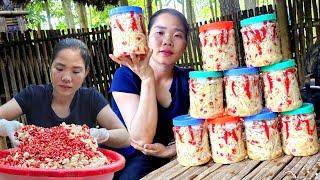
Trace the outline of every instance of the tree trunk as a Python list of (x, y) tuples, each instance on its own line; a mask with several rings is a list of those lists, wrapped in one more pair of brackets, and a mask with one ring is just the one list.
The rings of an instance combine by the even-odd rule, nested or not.
[(78, 13), (80, 24), (80, 28), (86, 28), (84, 29), (88, 28), (88, 23), (86, 9), (85, 5), (81, 3), (77, 3), (77, 7)]
[(44, 5), (43, 3), (44, 7), (45, 12), (46, 10), (48, 25), (49, 25), (49, 29), (53, 29), (52, 23), (51, 22), (51, 18), (49, 6), (49, 2), (48, 1), (50, 0), (44, 0)]
[(288, 27), (288, 17), (286, 5), (286, 1), (280, 0), (276, 0), (276, 9), (278, 17), (278, 23), (280, 38), (281, 47), (283, 58), (284, 59), (288, 59), (292, 57), (292, 55), (290, 45)]
[(257, 8), (256, 4), (256, 0), (245, 0), (245, 9), (247, 10), (251, 9), (255, 9), (256, 6)]
[(209, 5), (212, 18), (213, 20), (215, 18), (213, 5), (212, 0), (209, 0)]
[(187, 18), (189, 24), (192, 24), (196, 21), (194, 15), (194, 11), (193, 7), (192, 2), (193, 1), (190, 0), (186, 1), (186, 6), (185, 4), (186, 9), (184, 10), (186, 10)]
[(118, 6), (128, 6), (128, 0), (120, 0), (118, 4), (120, 5)]
[(221, 14), (223, 16), (230, 15), (236, 13), (240, 10), (240, 7), (239, 0), (219, 0), (220, 4)]
[(65, 16), (65, 22), (67, 25), (67, 27), (71, 29), (71, 28), (74, 29), (75, 29), (75, 25), (74, 20), (72, 13), (71, 0), (62, 0), (61, 3), (62, 1), (62, 5)]
[(148, 18), (149, 20), (152, 15), (152, 0), (147, 0), (147, 12)]

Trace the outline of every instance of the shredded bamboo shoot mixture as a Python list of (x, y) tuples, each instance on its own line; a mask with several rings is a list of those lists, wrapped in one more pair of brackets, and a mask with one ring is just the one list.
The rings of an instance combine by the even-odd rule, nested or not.
[(15, 149), (7, 156), (0, 159), (0, 164), (18, 167), (43, 168), (57, 169), (80, 168), (97, 167), (112, 163), (101, 152), (97, 150), (98, 146), (94, 138), (90, 135), (88, 126), (84, 125), (81, 126), (72, 124), (68, 125), (62, 123), (61, 125), (50, 128), (44, 128), (31, 125), (26, 125), (16, 132), (15, 136), (19, 139), (20, 143), (17, 149)]

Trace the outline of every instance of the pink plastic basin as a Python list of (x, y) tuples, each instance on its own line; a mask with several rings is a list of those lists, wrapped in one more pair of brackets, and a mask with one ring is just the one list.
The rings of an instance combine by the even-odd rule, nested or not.
[[(121, 155), (111, 150), (99, 149), (99, 151), (103, 153), (112, 163), (108, 165), (106, 165), (96, 168), (67, 169), (51, 169), (29, 168), (23, 168), (15, 167), (4, 165), (0, 165), (0, 180), (103, 180), (112, 179), (115, 172), (120, 170), (124, 167), (125, 163), (125, 158)], [(0, 151), (0, 158), (5, 157), (9, 154), (12, 149), (8, 149)]]

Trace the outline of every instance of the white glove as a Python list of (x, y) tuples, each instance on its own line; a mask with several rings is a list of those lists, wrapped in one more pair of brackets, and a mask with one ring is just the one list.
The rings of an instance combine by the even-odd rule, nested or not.
[(0, 119), (0, 136), (8, 136), (10, 140), (13, 147), (17, 147), (19, 143), (18, 139), (14, 136), (15, 132), (20, 129), (23, 125), (23, 124), (19, 122), (14, 120), (15, 121), (9, 121), (4, 119)]
[(103, 128), (98, 129), (96, 128), (90, 128), (90, 135), (94, 137), (97, 141), (97, 143), (101, 143), (106, 142), (109, 138), (109, 133), (107, 129)]

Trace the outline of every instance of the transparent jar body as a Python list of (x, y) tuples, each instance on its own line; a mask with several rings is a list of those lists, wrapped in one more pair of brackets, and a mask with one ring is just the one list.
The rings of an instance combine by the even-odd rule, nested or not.
[(245, 57), (246, 65), (250, 67), (258, 67), (270, 65), (279, 62), (282, 58), (278, 28), (277, 22), (267, 21), (265, 22), (258, 23), (243, 27), (241, 29), (242, 36), (245, 53)]
[(174, 134), (175, 136), (177, 155), (177, 159), (179, 163), (180, 164), (184, 166), (194, 166), (203, 164), (208, 162), (211, 158), (211, 151), (210, 151), (208, 135), (207, 128), (207, 123), (203, 123), (199, 125), (179, 126), (177, 126), (173, 127)]
[(201, 44), (202, 57), (203, 65), (203, 69), (209, 71), (221, 71), (238, 67), (238, 63), (236, 51), (235, 34), (234, 29), (214, 29), (204, 32), (200, 32), (199, 36)]
[(262, 110), (262, 100), (261, 87), (258, 74), (251, 75), (231, 76), (226, 76), (225, 81), (226, 105), (227, 103), (227, 112), (229, 115), (242, 117), (245, 116), (249, 116), (257, 114)]
[(264, 95), (267, 108), (274, 112), (279, 112), (290, 111), (299, 107), (303, 104), (302, 100), (296, 74), (297, 70), (295, 67), (277, 71), (263, 72), (262, 75), (264, 87)]
[(239, 120), (239, 122), (221, 123), (211, 124), (211, 122), (208, 126), (210, 140), (212, 156), (214, 162), (219, 163), (226, 164), (235, 163), (243, 160), (246, 156), (247, 155), (244, 143), (242, 129), (242, 124)]
[(190, 108), (190, 114), (192, 117), (203, 118), (210, 118), (218, 114), (223, 113), (224, 109), (223, 104), (223, 81), (222, 77), (217, 78), (213, 78), (209, 77), (210, 78), (190, 78), (189, 83)]
[(283, 149), (287, 155), (300, 156), (307, 156), (312, 155), (317, 153), (319, 149), (319, 145), (316, 126), (315, 119), (315, 114), (314, 113), (310, 114), (305, 114), (291, 115), (281, 116), (281, 129)]
[(281, 156), (282, 154), (282, 149), (280, 137), (280, 133), (278, 129), (278, 117), (273, 119), (254, 121), (245, 121), (244, 123), (245, 127), (246, 141), (248, 157), (251, 159), (256, 160), (268, 160), (276, 158)]
[(113, 44), (113, 52), (114, 56), (118, 57), (125, 56), (129, 56), (133, 52), (138, 55), (143, 55), (147, 54), (148, 50), (147, 39), (145, 27), (144, 22), (144, 18), (143, 14), (132, 11), (130, 12), (112, 15), (110, 18), (112, 40)]

